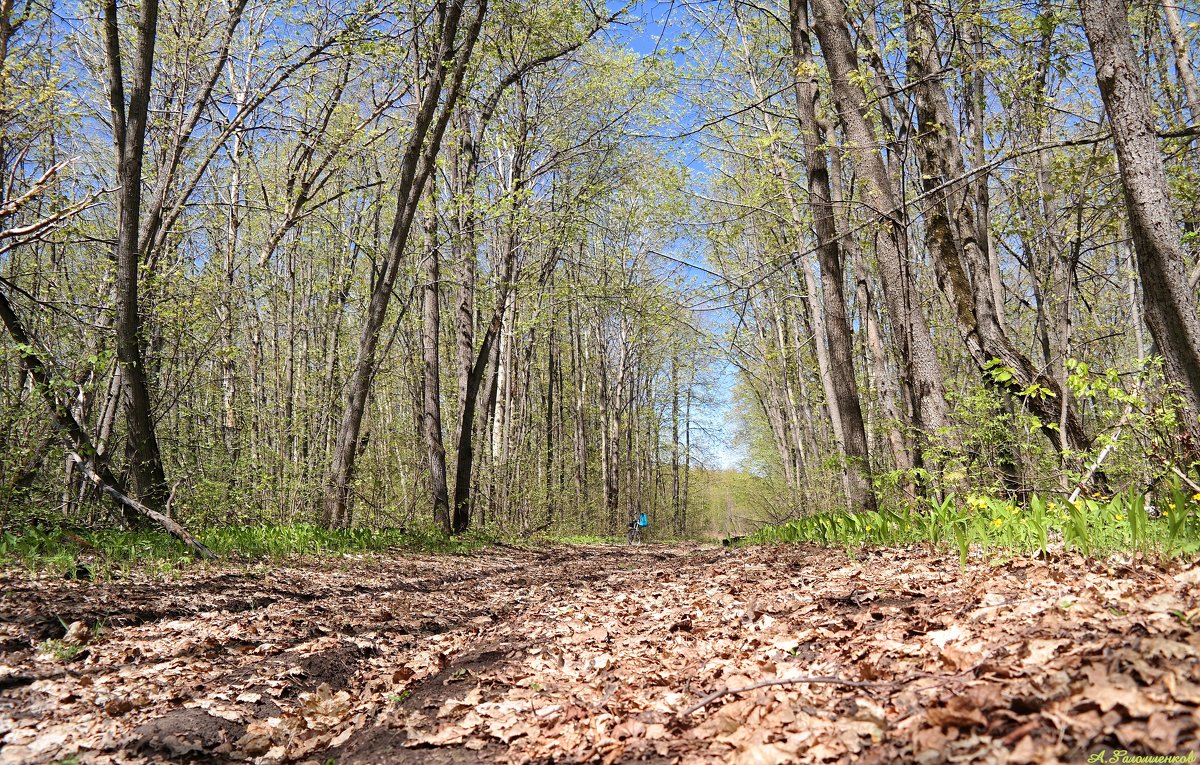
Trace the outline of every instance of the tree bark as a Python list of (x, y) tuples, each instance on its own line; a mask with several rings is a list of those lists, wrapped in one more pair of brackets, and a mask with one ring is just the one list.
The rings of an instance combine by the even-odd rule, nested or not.
[(1096, 77), (1110, 123), (1121, 176), (1129, 224), (1142, 284), (1145, 320), (1164, 360), (1166, 374), (1179, 385), (1190, 413), (1189, 426), (1195, 426), (1195, 414), (1200, 411), (1200, 325), (1195, 300), (1186, 278), (1184, 253), (1169, 193), (1163, 158), (1158, 146), (1148, 90), (1138, 64), (1130, 33), (1127, 8), (1124, 0), (1079, 0), (1084, 24), (1094, 61)]
[(440, 363), (439, 349), (440, 331), (440, 258), (437, 239), (435, 213), (430, 211), (426, 225), (425, 268), (425, 282), (422, 286), (423, 413), (422, 420), (422, 433), (425, 440), (429, 464), (429, 487), (435, 524), (447, 535), (451, 532), (446, 467), (446, 457), (441, 416)]
[(907, 234), (897, 197), (879, 151), (879, 142), (866, 116), (867, 95), (858, 81), (859, 64), (857, 52), (848, 30), (843, 0), (813, 0), (814, 26), (831, 79), (833, 99), (859, 173), (863, 180), (862, 199), (878, 216), (874, 240), (885, 299), (903, 369), (903, 376), (912, 391), (913, 423), (918, 432), (918, 462), (923, 442), (950, 423), (943, 375), (913, 279), (908, 254)]
[[(116, 195), (117, 223), (115, 252), (116, 266), (116, 305), (114, 325), (117, 357), (122, 369), (131, 464), (129, 468), (137, 494), (148, 506), (162, 508), (166, 503), (168, 488), (153, 416), (152, 400), (142, 348), (143, 338), (139, 296), (140, 223), (142, 176), (158, 13), (158, 0), (142, 0), (137, 23), (137, 48), (133, 60), (133, 75), (126, 103), (117, 2), (105, 0), (105, 34), (109, 73), (109, 91), (118, 188)], [(127, 520), (139, 522), (139, 515), (124, 504)]]
[(826, 346), (834, 399), (831, 405), (838, 411), (841, 428), (841, 445), (849, 478), (849, 497), (852, 507), (873, 510), (877, 507), (871, 484), (871, 468), (864, 421), (853, 361), (853, 342), (848, 320), (844, 290), (844, 264), (832, 201), (827, 153), (823, 146), (827, 139), (817, 118), (816, 110), (819, 93), (812, 58), (808, 14), (805, 0), (789, 0), (793, 65), (796, 71), (794, 88), (797, 102), (797, 114), (805, 150), (809, 198), (820, 266), (821, 288), (825, 312), (824, 337), (817, 340)]

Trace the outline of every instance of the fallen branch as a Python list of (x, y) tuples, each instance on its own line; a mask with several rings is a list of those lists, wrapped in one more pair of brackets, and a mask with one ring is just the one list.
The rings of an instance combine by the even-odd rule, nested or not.
[(214, 557), (212, 551), (171, 518), (148, 507), (125, 493), (105, 466), (100, 465), (98, 471), (96, 466), (79, 455), (77, 451), (69, 450), (68, 457), (78, 464), (86, 477), (101, 491), (120, 504), (153, 521), (182, 542), (199, 557), (206, 559)]
[(1087, 471), (1074, 488), (1068, 499), (1069, 503), (1074, 504), (1078, 498), (1083, 488), (1101, 466), (1106, 458), (1112, 451), (1124, 427), (1127, 423), (1132, 412), (1132, 404), (1127, 404), (1124, 412), (1109, 443), (1101, 451)]
[(1191, 488), (1195, 492), (1200, 493), (1200, 486), (1179, 469), (1178, 466), (1172, 465), (1171, 469), (1173, 473)]

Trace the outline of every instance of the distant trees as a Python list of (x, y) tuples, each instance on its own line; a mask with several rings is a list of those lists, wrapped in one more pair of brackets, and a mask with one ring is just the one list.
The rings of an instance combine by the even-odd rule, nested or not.
[[(21, 67), (5, 58), (2, 153), (11, 178), (47, 176), (33, 194), (6, 185), (0, 291), (7, 311), (2, 413), (9, 452), (0, 462), (4, 511), (56, 505), (69, 517), (98, 518), (97, 488), (124, 496), (128, 522), (177, 516), (196, 523), (317, 518), (329, 526), (411, 523), (429, 512), (446, 533), (486, 520), (532, 528), (555, 524), (603, 531), (622, 522), (608, 507), (659, 512), (683, 525), (687, 503), (692, 386), (701, 343), (693, 336), (686, 358), (655, 350), (665, 337), (692, 334), (692, 319), (672, 290), (674, 267), (649, 254), (671, 244), (670, 224), (654, 219), (664, 191), (632, 182), (636, 166), (660, 161), (627, 135), (633, 123), (649, 118), (662, 75), (592, 39), (626, 11), (459, 2), (330, 8), (305, 14), (284, 4), (179, 6), (170, 0), (148, 0), (135, 8), (100, 5), (93, 36), (54, 26), (39, 6), (6, 6), (0, 25), (6, 55), (23, 55)], [(50, 73), (61, 66), (88, 73), (61, 93)], [(54, 118), (58, 104), (92, 103), (98, 95), (110, 113), (77, 110)], [(626, 351), (612, 356), (613, 321), (627, 327)], [(20, 415), (32, 401), (42, 419)]]
[(99, 524), (115, 506), (126, 523), (200, 524), (308, 520), (334, 527), (428, 524), (447, 534), (480, 525), (611, 533), (641, 511), (682, 535), (710, 523), (714, 456), (754, 475), (746, 483), (774, 518), (829, 503), (864, 509), (974, 485), (1017, 493), (1074, 484), (1113, 438), (1106, 477), (1131, 485), (1192, 464), (1190, 430), (1200, 406), (1200, 322), (1196, 310), (1198, 177), (1194, 10), (1138, 8), (1081, 0), (1081, 13), (1048, 3), (798, 0), (763, 4), (724, 0), (675, 12), (654, 46), (628, 32), (638, 7), (447, 0), (321, 6), (140, 0), (131, 7), (106, 1), (71, 21), (47, 4), (12, 2), (0, 8), (0, 347), (0, 507), (5, 514), (47, 510)]

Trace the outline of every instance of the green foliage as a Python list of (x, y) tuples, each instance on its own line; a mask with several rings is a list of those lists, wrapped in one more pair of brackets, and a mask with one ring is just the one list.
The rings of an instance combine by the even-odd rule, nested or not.
[[(169, 572), (192, 564), (192, 559), (178, 541), (164, 533), (152, 531), (75, 531), (59, 528), (47, 530), (32, 527), (0, 535), (0, 567), (21, 566), (32, 572), (44, 571), (74, 578), (104, 577), (136, 568)], [(359, 528), (328, 530), (310, 524), (264, 525), (219, 527), (201, 531), (198, 535), (201, 541), (221, 557), (249, 560), (275, 560), (304, 555), (322, 556), (378, 553), (400, 550), (461, 555), (495, 541), (479, 532), (449, 539), (432, 529), (407, 529), (371, 530)]]
[(625, 541), (623, 537), (582, 534), (555, 536), (540, 535), (534, 540), (540, 543), (545, 544), (588, 545), (596, 545), (621, 543)]
[(1045, 554), (1060, 542), (1063, 548), (1098, 557), (1116, 552), (1140, 552), (1167, 558), (1200, 554), (1200, 493), (1188, 497), (1177, 484), (1164, 491), (1161, 517), (1151, 517), (1145, 494), (1133, 491), (1106, 498), (1095, 496), (1070, 502), (1062, 498), (1033, 495), (1025, 506), (1003, 498), (971, 494), (961, 497), (951, 494), (940, 500), (930, 500), (926, 506), (907, 506), (860, 513), (837, 511), (816, 513), (758, 531), (748, 542), (809, 542), (832, 546), (899, 545), (925, 543), (937, 549), (957, 549), (964, 566), (972, 549)]
[(983, 364), (985, 374), (996, 387), (1007, 390), (1014, 395), (1022, 399), (1027, 398), (1042, 399), (1055, 397), (1053, 391), (1036, 381), (1025, 387), (1018, 385), (1014, 379), (1015, 371), (997, 358), (993, 358)]
[(75, 644), (69, 644), (57, 639), (48, 639), (39, 644), (38, 648), (39, 652), (50, 655), (56, 660), (60, 662), (68, 662), (73, 660), (79, 656), (85, 649), (85, 645)]
[[(93, 642), (102, 634), (104, 627), (103, 622), (96, 622), (87, 631), (87, 636), (82, 639), (71, 641), (66, 638), (60, 639), (47, 639), (38, 645), (38, 651), (49, 656), (60, 662), (68, 662), (72, 661), (81, 655), (88, 644)], [(63, 628), (67, 629), (69, 625), (63, 624)]]

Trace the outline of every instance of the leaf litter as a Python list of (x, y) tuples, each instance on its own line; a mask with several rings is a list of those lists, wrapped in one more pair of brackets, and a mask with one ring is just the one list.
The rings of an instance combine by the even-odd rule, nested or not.
[[(8, 572), (0, 577), (0, 764), (237, 761), (256, 763), (468, 763), (617, 762), (774, 764), (790, 762), (1079, 762), (1102, 750), (1125, 749), (1132, 754), (1183, 755), (1200, 748), (1200, 567), (1165, 567), (1139, 561), (1103, 562), (1063, 553), (1049, 560), (974, 560), (963, 571), (957, 557), (916, 548), (865, 550), (856, 555), (807, 545), (721, 550), (694, 544), (489, 550), (466, 556), (347, 557), (248, 569), (209, 567), (172, 580), (143, 576), (92, 585)], [(38, 648), (44, 641), (65, 639), (86, 647), (68, 661)]]

